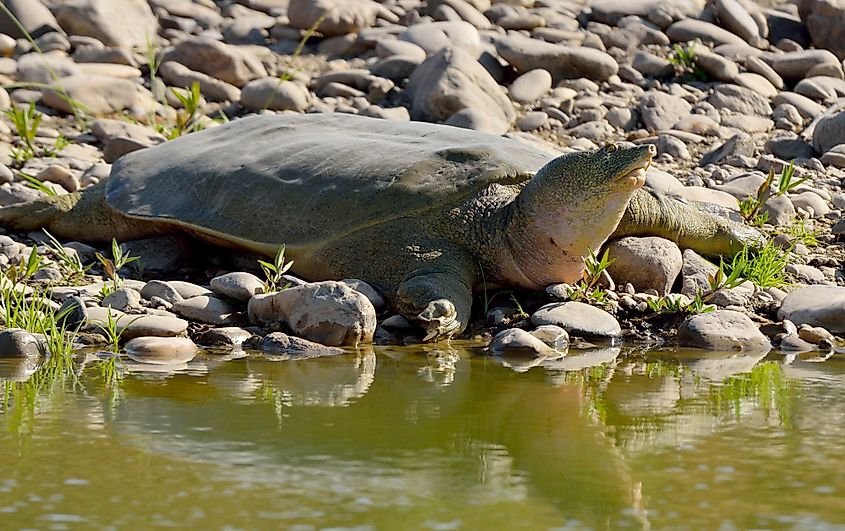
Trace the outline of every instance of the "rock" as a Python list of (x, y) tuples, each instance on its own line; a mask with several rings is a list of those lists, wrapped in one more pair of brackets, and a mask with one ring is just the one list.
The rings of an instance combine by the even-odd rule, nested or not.
[(554, 80), (584, 78), (596, 81), (605, 81), (618, 72), (618, 65), (611, 55), (593, 48), (564, 46), (514, 34), (507, 37), (498, 38), (495, 42), (497, 52), (521, 74), (536, 69), (545, 69), (551, 74)]
[(137, 140), (147, 145), (152, 145), (164, 142), (166, 138), (152, 129), (138, 124), (134, 124), (123, 120), (109, 119), (102, 118), (94, 121), (91, 127), (91, 131), (101, 142), (105, 143), (114, 138), (123, 137)]
[(266, 109), (282, 111), (287, 110), (301, 112), (309, 106), (309, 91), (299, 84), (291, 81), (282, 81), (274, 77), (266, 77), (251, 81), (242, 88), (241, 93), (240, 104), (248, 110), (259, 111)]
[(550, 73), (543, 69), (535, 69), (527, 72), (518, 77), (510, 86), (509, 91), (512, 100), (521, 103), (529, 103), (538, 99), (547, 93), (552, 88), (552, 77)]
[(95, 38), (106, 45), (127, 48), (137, 47), (142, 49), (157, 33), (157, 21), (146, 1), (142, 0), (69, 0), (56, 5), (54, 12), (63, 29), (73, 35), (83, 35)]
[(682, 118), (690, 113), (692, 106), (687, 102), (681, 98), (657, 91), (649, 91), (641, 96), (639, 102), (639, 111), (643, 122), (648, 129), (652, 131), (657, 131), (669, 129)]
[(571, 335), (589, 338), (615, 338), (621, 336), (621, 328), (618, 322), (612, 315), (601, 309), (579, 302), (572, 301), (560, 303), (553, 303), (543, 306), (531, 316), (531, 321), (536, 325), (558, 325)]
[(236, 46), (230, 45), (204, 37), (194, 37), (184, 40), (164, 55), (164, 61), (174, 61), (180, 63), (192, 70), (204, 73), (212, 77), (240, 88), (253, 79), (266, 77), (267, 73), (261, 61)]
[(686, 42), (698, 39), (706, 43), (711, 43), (715, 45), (728, 44), (737, 44), (746, 45), (745, 41), (741, 38), (727, 30), (705, 21), (688, 18), (673, 23), (665, 32), (669, 39), (673, 42)]
[(764, 97), (747, 88), (729, 84), (721, 84), (715, 88), (713, 93), (707, 100), (717, 109), (728, 109), (736, 113), (766, 116), (770, 115), (772, 111), (770, 104)]
[(533, 131), (545, 125), (548, 121), (548, 115), (542, 111), (533, 111), (527, 113), (518, 120), (516, 126), (521, 131)]
[(64, 326), (69, 330), (74, 330), (86, 323), (88, 319), (86, 311), (86, 305), (83, 299), (77, 296), (71, 296), (64, 300), (60, 308), (56, 313), (60, 324)]
[[(160, 272), (174, 271), (181, 267), (190, 257), (192, 253), (192, 242), (187, 237), (180, 235), (166, 235), (129, 241), (120, 245), (124, 252), (129, 252), (134, 256), (139, 257), (138, 262), (145, 272), (155, 271)], [(136, 265), (132, 263), (131, 268)]]
[(68, 192), (75, 192), (79, 190), (80, 186), (79, 178), (65, 167), (53, 164), (43, 170), (37, 173), (35, 178), (43, 182), (52, 182), (60, 185)]
[(262, 350), (265, 354), (282, 355), (287, 355), (289, 359), (297, 360), (340, 355), (348, 353), (340, 348), (333, 346), (328, 346), (308, 340), (278, 332), (274, 332), (264, 337), (261, 346)]
[(412, 115), (413, 119), (438, 122), (447, 120), (460, 111), (467, 109), (489, 116), (495, 125), (496, 134), (502, 134), (508, 130), (515, 117), (515, 113), (512, 104), (489, 73), (476, 61), (460, 48), (443, 50), (431, 56), (414, 71), (406, 87), (412, 98)]
[[(137, 83), (129, 80), (103, 76), (75, 75), (61, 79), (60, 87), (45, 89), (43, 95), (43, 103), (53, 109), (72, 114), (73, 108), (67, 99), (68, 97), (84, 106), (86, 113), (99, 116), (112, 114), (127, 110), (139, 111), (142, 115), (155, 110), (155, 102), (151, 93)], [(62, 89), (66, 92), (67, 97), (62, 94)]]
[(780, 350), (791, 352), (806, 352), (816, 350), (816, 346), (799, 337), (791, 335), (788, 335), (783, 338), (779, 346)]
[(167, 284), (177, 291), (178, 294), (184, 299), (186, 299), (201, 295), (213, 295), (213, 292), (206, 288), (189, 282), (172, 280), (167, 282)]
[[(375, 63), (369, 68), (371, 73), (377, 76), (389, 79), (395, 83), (400, 83), (411, 76), (414, 70), (421, 64), (422, 60), (417, 60), (415, 57), (403, 56), (392, 56), (382, 59)], [(404, 43), (411, 45), (411, 43)]]
[(715, 11), (721, 24), (730, 31), (743, 39), (748, 43), (755, 46), (759, 44), (761, 40), (759, 27), (749, 12), (736, 0), (716, 0), (714, 3)]
[(814, 327), (804, 325), (798, 330), (798, 334), (801, 339), (813, 344), (818, 344), (821, 342), (826, 340), (830, 342), (834, 342), (834, 337), (831, 332), (822, 327)]
[(412, 58), (418, 64), (425, 60), (427, 53), (423, 48), (411, 42), (390, 38), (392, 39), (381, 39), (376, 44), (376, 53), (381, 58), (387, 58), (393, 56), (402, 56)]
[(324, 35), (342, 35), (348, 33), (355, 33), (374, 24), (378, 15), (396, 21), (397, 17), (377, 3), (370, 0), (291, 0), (287, 12), (290, 26), (306, 30), (318, 25), (317, 30)]
[(815, 156), (815, 151), (811, 145), (803, 139), (796, 136), (790, 136), (786, 137), (772, 138), (766, 142), (766, 150), (779, 158), (786, 160), (791, 160), (797, 158), (809, 158)]
[(808, 212), (812, 211), (814, 218), (820, 218), (825, 216), (830, 212), (830, 208), (825, 200), (815, 192), (811, 191), (806, 191), (797, 195), (791, 196), (789, 198), (796, 209), (801, 208)]
[(626, 237), (611, 242), (607, 247), (610, 257), (614, 259), (608, 270), (612, 278), (621, 283), (630, 283), (640, 292), (650, 289), (654, 289), (661, 295), (668, 294), (683, 265), (682, 253), (676, 244), (672, 241), (657, 237)]
[(49, 52), (42, 55), (34, 52), (20, 56), (17, 62), (16, 75), (20, 82), (49, 84), (54, 82), (53, 75), (60, 78), (82, 74), (80, 68), (64, 52)]
[(720, 55), (713, 53), (706, 49), (696, 49), (695, 55), (698, 66), (707, 74), (709, 78), (729, 82), (733, 82), (739, 75), (739, 66), (733, 61)]
[(839, 144), (832, 147), (822, 155), (820, 160), (823, 164), (832, 166), (840, 169), (845, 168), (845, 144)]
[(240, 327), (221, 327), (211, 329), (201, 334), (198, 340), (200, 344), (211, 347), (239, 347), (252, 337), (252, 333)]
[(801, 287), (789, 293), (784, 299), (778, 312), (778, 319), (788, 319), (798, 324), (822, 327), (835, 334), (845, 333), (845, 287), (838, 286), (817, 285)]
[(665, 154), (670, 156), (677, 160), (691, 160), (692, 157), (684, 142), (680, 139), (674, 136), (667, 134), (660, 134), (657, 139), (656, 146), (659, 154)]
[(126, 311), (131, 309), (140, 307), (141, 294), (136, 290), (129, 288), (121, 288), (104, 297), (101, 303), (103, 307), (110, 307), (122, 311)]
[(312, 341), (331, 346), (350, 345), (371, 341), (376, 327), (376, 315), (375, 310), (367, 297), (343, 284), (331, 281), (307, 284), (287, 289), (280, 292), (255, 296), (249, 301), (248, 310), (250, 321), (259, 324), (279, 322), (285, 324), (296, 334)]
[(834, 101), (838, 98), (845, 95), (845, 80), (835, 77), (816, 75), (818, 76), (808, 77), (799, 82), (794, 88), (795, 92), (814, 100), (823, 101)]
[(158, 280), (153, 280), (146, 283), (142, 289), (141, 294), (144, 299), (149, 300), (153, 297), (157, 297), (171, 304), (184, 300), (184, 299), (176, 289), (166, 282)]
[(239, 101), (241, 97), (241, 89), (231, 84), (213, 77), (201, 72), (197, 72), (176, 61), (165, 61), (159, 67), (158, 72), (160, 76), (172, 86), (179, 87), (190, 87), (195, 82), (199, 83), (201, 94), (210, 101)]
[(591, 14), (592, 19), (608, 24), (617, 25), (625, 16), (634, 15), (646, 19), (662, 28), (668, 27), (673, 21), (689, 16), (696, 16), (700, 10), (694, 2), (667, 2), (659, 0), (596, 0), (590, 2)]
[(264, 292), (264, 283), (256, 276), (250, 273), (244, 272), (234, 272), (214, 277), (210, 282), (211, 290), (218, 294), (239, 301), (247, 302), (254, 295)]
[(189, 322), (174, 316), (156, 315), (144, 315), (140, 316), (127, 314), (118, 318), (117, 323), (122, 330), (121, 339), (126, 340), (144, 336), (169, 337), (177, 337), (186, 335)]
[(749, 73), (753, 73), (763, 77), (773, 85), (776, 89), (781, 90), (784, 88), (784, 83), (782, 78), (763, 60), (757, 57), (748, 57), (743, 60), (745, 66)]
[(11, 328), (0, 331), (0, 359), (9, 358), (36, 358), (46, 352), (46, 343), (44, 338), (18, 328)]
[(239, 309), (230, 303), (222, 299), (216, 297), (204, 295), (199, 295), (174, 303), (172, 309), (173, 312), (189, 320), (220, 326), (225, 326), (237, 324), (239, 320), (236, 314)]
[(693, 315), (687, 318), (678, 328), (678, 345), (683, 346), (725, 351), (736, 350), (769, 350), (771, 346), (769, 340), (746, 314), (731, 310), (716, 310), (708, 313)]
[(806, 97), (796, 93), (787, 91), (781, 91), (773, 100), (774, 105), (788, 104), (794, 106), (803, 118), (808, 119), (814, 118), (824, 112), (824, 108), (817, 103)]
[(566, 347), (569, 341), (569, 335), (564, 329), (556, 325), (541, 325), (529, 333), (551, 347), (557, 349), (561, 349)]
[(845, 3), (835, 0), (800, 0), (799, 5), (799, 13), (812, 39), (813, 44), (818, 48), (822, 48), (832, 51), (841, 59), (845, 59)]
[(520, 329), (513, 328), (498, 332), (489, 347), (495, 355), (514, 355), (534, 357), (554, 355), (555, 351), (544, 342), (530, 333)]
[(691, 249), (685, 249), (682, 254), (683, 260), (681, 273), (682, 285), (680, 293), (692, 299), (699, 293), (705, 293), (710, 290), (709, 277), (718, 271), (718, 267), (705, 259), (696, 253)]
[(663, 58), (645, 51), (638, 51), (633, 56), (631, 64), (634, 68), (645, 76), (657, 78), (662, 78), (672, 76), (675, 72), (675, 66), (667, 60)]
[(750, 157), (754, 155), (755, 149), (755, 144), (751, 136), (746, 133), (737, 133), (720, 146), (705, 154), (700, 161), (700, 166), (705, 166), (711, 164), (722, 164), (729, 158), (741, 156)]
[(341, 283), (362, 294), (370, 301), (377, 313), (387, 309), (387, 302), (377, 290), (367, 283), (358, 279), (342, 279)]
[(15, 39), (22, 39), (28, 36), (35, 39), (52, 32), (61, 32), (61, 28), (51, 12), (40, 0), (4, 0), (3, 4), (17, 20), (16, 22), (4, 12), (0, 12), (0, 33)]
[(142, 363), (164, 365), (186, 363), (192, 360), (198, 352), (198, 347), (188, 338), (166, 337), (138, 337), (127, 342), (124, 348), (128, 356), (133, 360)]
[(823, 154), (833, 147), (840, 144), (845, 144), (845, 111), (840, 112), (822, 117), (817, 123), (813, 131), (813, 146), (818, 152)]
[(482, 47), (479, 32), (475, 27), (464, 21), (441, 21), (428, 23), (414, 24), (397, 36), (401, 40), (415, 44), (423, 49), (427, 55), (432, 55), (445, 48), (461, 48), (473, 57), (477, 57)]
[(799, 80), (804, 78), (811, 69), (818, 65), (828, 63), (833, 63), (837, 62), (836, 56), (828, 50), (819, 49), (817, 50), (805, 50), (786, 52), (762, 57), (769, 63), (773, 70), (785, 80)]

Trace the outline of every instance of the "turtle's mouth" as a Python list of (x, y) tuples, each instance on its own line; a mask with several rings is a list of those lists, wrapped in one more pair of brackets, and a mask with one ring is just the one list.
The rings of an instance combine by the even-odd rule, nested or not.
[(656, 153), (656, 147), (650, 144), (642, 153), (641, 158), (630, 167), (621, 177), (621, 181), (630, 186), (631, 189), (641, 188), (646, 182), (646, 172), (650, 165), (653, 157)]

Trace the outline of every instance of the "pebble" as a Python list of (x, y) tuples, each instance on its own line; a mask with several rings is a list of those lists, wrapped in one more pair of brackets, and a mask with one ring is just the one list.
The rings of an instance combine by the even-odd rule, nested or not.
[(212, 278), (210, 284), (212, 291), (219, 295), (243, 302), (248, 302), (252, 296), (264, 292), (264, 283), (256, 276), (250, 273), (244, 272), (232, 272)]
[(799, 325), (805, 324), (814, 327), (821, 327), (835, 334), (845, 333), (845, 287), (837, 286), (815, 285), (817, 286), (801, 286), (785, 296), (777, 313), (780, 320), (788, 319)]
[(716, 310), (708, 313), (698, 314), (689, 317), (679, 326), (677, 340), (679, 345), (719, 351), (748, 350), (769, 350), (771, 346), (769, 340), (746, 314), (731, 310)]
[(683, 263), (682, 253), (674, 242), (658, 237), (625, 237), (611, 242), (607, 247), (609, 255), (614, 261), (607, 270), (614, 279), (623, 279), (634, 286), (637, 291), (644, 291), (648, 289), (655, 289), (659, 295), (665, 295), (669, 293), (677, 277), (681, 271)]
[(261, 344), (261, 348), (264, 353), (274, 355), (274, 359), (281, 355), (285, 356), (286, 359), (297, 360), (342, 355), (348, 353), (341, 348), (333, 346), (328, 346), (301, 338), (289, 335), (279, 332), (274, 332), (264, 337)]
[(36, 335), (21, 329), (15, 328), (11, 328), (0, 331), (0, 359), (7, 358), (38, 358), (46, 348), (45, 340)]
[(609, 313), (599, 308), (575, 301), (547, 304), (536, 311), (531, 317), (532, 323), (538, 326), (543, 325), (556, 325), (561, 327), (571, 336), (578, 336), (588, 338), (612, 339), (621, 336), (621, 327), (617, 320)]
[(507, 355), (511, 356), (515, 355), (533, 357), (542, 357), (554, 355), (555, 351), (543, 341), (530, 333), (522, 329), (512, 328), (497, 333), (489, 347), (495, 355)]
[(128, 356), (133, 360), (140, 363), (163, 365), (186, 363), (194, 359), (199, 350), (192, 340), (187, 338), (171, 337), (137, 337), (127, 342), (124, 348)]
[(237, 324), (240, 320), (237, 314), (239, 308), (223, 299), (213, 296), (203, 295), (199, 295), (194, 297), (188, 298), (173, 304), (172, 311), (177, 314), (189, 320), (210, 324), (217, 326), (227, 326)]
[(518, 77), (511, 85), (509, 89), (509, 93), (513, 101), (523, 103), (529, 103), (538, 99), (547, 93), (552, 87), (552, 76), (547, 70), (541, 69), (536, 69), (527, 72)]

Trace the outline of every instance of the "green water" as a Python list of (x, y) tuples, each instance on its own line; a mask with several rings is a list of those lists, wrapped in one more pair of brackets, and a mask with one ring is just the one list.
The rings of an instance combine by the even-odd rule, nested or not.
[[(130, 362), (117, 366), (120, 381), (110, 381), (95, 355), (80, 356), (65, 378), (30, 377), (26, 383), (6, 383), (0, 418), (0, 529), (183, 528), (222, 529), (546, 529), (617, 528), (686, 529), (845, 528), (845, 359), (839, 355), (824, 362), (757, 355), (603, 350), (571, 353), (567, 358), (530, 367), (522, 360), (501, 361), (483, 355), (479, 349), (453, 347), (437, 349), (385, 347), (344, 357), (293, 362), (253, 355), (229, 356), (205, 353), (186, 366), (154, 372)], [(24, 380), (29, 369), (5, 361), (0, 363), (2, 377)]]

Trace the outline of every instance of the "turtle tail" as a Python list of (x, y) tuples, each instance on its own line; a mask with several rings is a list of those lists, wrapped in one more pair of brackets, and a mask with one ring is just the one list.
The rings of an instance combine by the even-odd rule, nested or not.
[(0, 225), (7, 228), (18, 231), (29, 231), (41, 228), (51, 228), (62, 216), (73, 208), (82, 196), (80, 192), (70, 194), (47, 197), (26, 203), (0, 207)]

